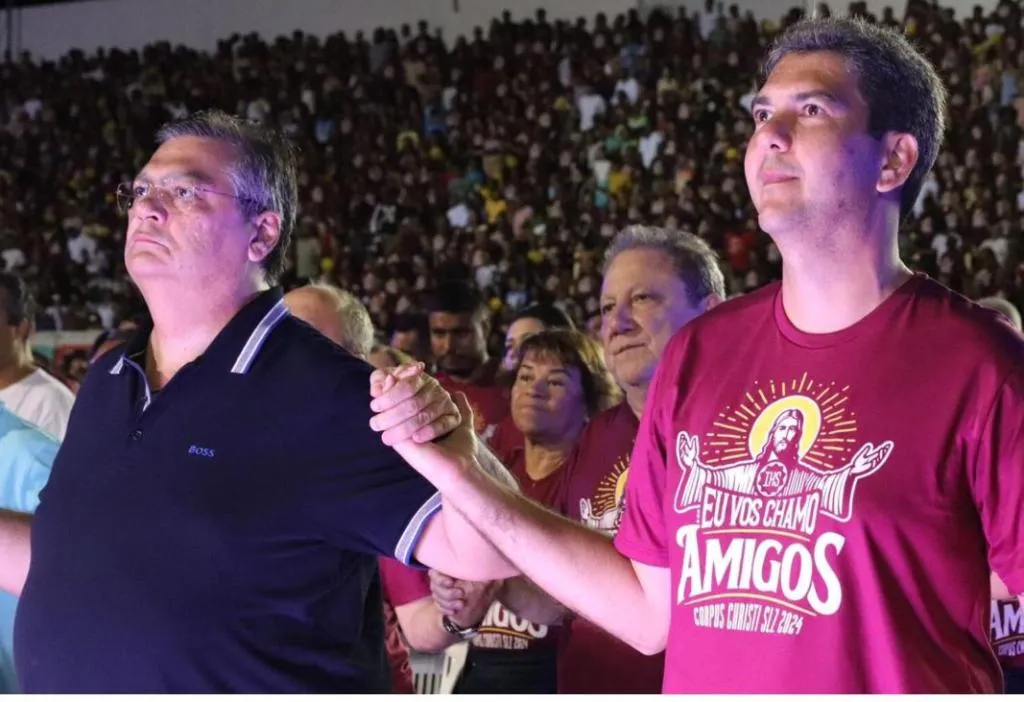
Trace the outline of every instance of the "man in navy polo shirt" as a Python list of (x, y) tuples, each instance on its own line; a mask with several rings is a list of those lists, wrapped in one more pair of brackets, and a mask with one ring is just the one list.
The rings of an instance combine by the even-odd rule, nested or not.
[[(79, 393), (65, 439), (34, 518), (0, 511), (0, 587), (21, 596), (15, 628), (15, 664), (25, 692), (314, 692), (387, 690), (377, 557), (390, 556), (483, 581), (515, 572), (451, 509), (437, 514), (441, 498), (370, 430), (370, 367), (290, 316), (274, 283), (281, 269), (296, 211), (296, 160), (291, 148), (274, 133), (220, 113), (201, 113), (163, 128), (159, 147), (134, 181), (118, 188), (119, 202), (128, 214), (125, 262), (146, 301), (153, 321), (132, 340), (94, 363)], [(444, 442), (460, 446), (473, 439), (447, 394), (423, 374), (396, 382), (419, 399), (411, 419), (419, 439), (455, 431)], [(410, 423), (392, 413), (391, 436), (400, 438)]]

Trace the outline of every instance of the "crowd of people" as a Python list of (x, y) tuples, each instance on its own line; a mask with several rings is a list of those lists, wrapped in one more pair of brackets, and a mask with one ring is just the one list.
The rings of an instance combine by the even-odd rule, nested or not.
[[(470, 644), (455, 692), (589, 693), (700, 690), (995, 690), (994, 648), (1016, 688), (1024, 660), (1018, 586), (1018, 511), (1001, 503), (1021, 485), (994, 472), (1016, 454), (1011, 429), (1018, 336), (935, 282), (997, 310), (1019, 335), (1024, 291), (1024, 103), (1020, 6), (1008, 0), (965, 19), (934, 3), (910, 2), (906, 14), (866, 18), (909, 37), (941, 75), (949, 100), (916, 53), (857, 22), (800, 29), (800, 12), (766, 23), (709, 0), (703, 12), (599, 17), (572, 23), (504, 18), (450, 45), (425, 24), (355, 36), (227, 37), (213, 56), (170, 45), (0, 65), (0, 243), (4, 333), (0, 337), (0, 438), (17, 435), (22, 490), (0, 496), (0, 588), (22, 597), (17, 637), (0, 630), (0, 678), (9, 689), (410, 690), (405, 647), (432, 652), (466, 640)], [(693, 636), (712, 649), (728, 636), (797, 637), (822, 664), (802, 673), (775, 643), (749, 680), (725, 682), (726, 664), (698, 654), (679, 664)], [(931, 418), (854, 401), (837, 365), (869, 396), (910, 377), (895, 360), (857, 369), (884, 331), (945, 384), (916, 384), (891, 403), (934, 402)], [(30, 348), (33, 329), (103, 329), (93, 348), (62, 370), (71, 391), (40, 370)], [(968, 576), (922, 592), (906, 541), (928, 554), (954, 514), (965, 532), (938, 542)], [(933, 504), (914, 503), (915, 524), (868, 520), (916, 481), (883, 466), (900, 462), (915, 469), (950, 462), (949, 475), (924, 475)], [(823, 642), (856, 620), (887, 663), (848, 656), (842, 671)], [(943, 446), (912, 444), (909, 420), (969, 443), (970, 477), (961, 477)], [(884, 167), (869, 188), (850, 176), (869, 146), (860, 131), (885, 148)], [(970, 599), (991, 570), (1006, 578), (982, 623)], [(488, 484), (442, 476), (457, 453), (491, 470)], [(216, 459), (223, 469), (246, 465), (245, 491), (199, 470)], [(856, 573), (890, 573), (899, 587), (864, 576), (857, 586), (882, 604), (864, 604), (845, 582)], [(228, 165), (234, 148), (265, 168), (247, 181)], [(261, 408), (267, 404), (302, 419), (285, 437)], [(349, 413), (358, 381), (369, 379), (374, 404)], [(866, 45), (896, 76), (864, 74)], [(992, 395), (991, 423), (965, 430), (961, 412), (979, 416)], [(905, 80), (911, 113), (878, 80)], [(144, 547), (149, 539), (167, 540), (196, 563)], [(288, 574), (256, 571), (265, 558), (286, 558)], [(391, 679), (383, 681), (376, 656), (387, 637)], [(299, 471), (268, 502), (285, 462)], [(798, 195), (788, 187), (809, 175), (827, 176)], [(907, 648), (924, 637), (935, 638), (935, 656)], [(186, 599), (198, 604), (194, 620), (175, 614)], [(768, 46), (785, 38), (759, 76)], [(36, 521), (32, 512), (54, 463)], [(308, 585), (328, 573), (324, 592)]]
[[(351, 35), (225, 38), (214, 55), (163, 43), (137, 51), (72, 52), (55, 63), (22, 59), (0, 67), (0, 247), (5, 268), (26, 277), (39, 304), (39, 329), (108, 329), (141, 309), (122, 262), (124, 224), (115, 210), (115, 187), (135, 174), (152, 147), (158, 125), (201, 108), (219, 108), (283, 129), (300, 147), (300, 219), (284, 282), (287, 288), (315, 278), (351, 291), (368, 305), (377, 328), (386, 333), (409, 324), (438, 280), (463, 273), (485, 292), (493, 316), (491, 345), (498, 345), (502, 326), (526, 303), (558, 301), (581, 327), (597, 316), (598, 263), (609, 238), (629, 222), (683, 228), (699, 234), (722, 256), (731, 294), (753, 290), (780, 276), (779, 252), (758, 229), (742, 175), (741, 154), (753, 127), (749, 114), (759, 57), (774, 34), (800, 14), (765, 23), (710, 1), (705, 12), (586, 18), (575, 22), (497, 19), (490, 28), (447, 43), (425, 24)], [(900, 235), (911, 264), (972, 297), (998, 295), (1024, 304), (1024, 270), (1019, 268), (1021, 124), (1019, 13), (1016, 3), (1004, 2), (994, 14), (959, 17), (937, 6), (923, 5), (906, 29), (941, 70), (951, 92), (949, 133), (939, 162)], [(900, 20), (887, 11), (878, 21), (895, 26)]]

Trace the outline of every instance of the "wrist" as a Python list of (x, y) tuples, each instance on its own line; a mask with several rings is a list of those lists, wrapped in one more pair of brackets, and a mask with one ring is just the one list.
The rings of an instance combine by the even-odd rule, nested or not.
[(446, 472), (441, 482), (434, 483), (443, 496), (453, 498), (456, 502), (465, 495), (475, 476), (480, 473), (480, 466), (475, 456), (464, 456), (460, 455), (452, 462), (450, 470)]
[(442, 615), (441, 620), (442, 627), (450, 634), (454, 635), (463, 640), (467, 640), (476, 636), (479, 630), (482, 619), (469, 623), (460, 620), (459, 617), (450, 617), (447, 615)]

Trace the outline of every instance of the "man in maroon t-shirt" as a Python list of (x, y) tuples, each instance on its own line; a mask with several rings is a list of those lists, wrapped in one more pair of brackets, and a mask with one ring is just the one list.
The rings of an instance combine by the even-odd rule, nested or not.
[[(595, 417), (585, 430), (567, 467), (559, 511), (572, 519), (614, 538), (626, 507), (624, 499), (630, 456), (652, 377), (665, 346), (675, 332), (697, 316), (716, 306), (726, 295), (724, 279), (714, 252), (701, 240), (689, 234), (644, 227), (629, 227), (619, 234), (607, 250), (601, 294), (602, 325), (601, 338), (609, 368), (626, 394), (626, 402)], [(663, 655), (645, 657), (584, 618), (575, 618), (566, 629), (559, 665), (559, 692), (573, 694), (658, 693), (662, 686)]]
[[(990, 644), (990, 598), (1024, 595), (1024, 339), (995, 315), (906, 267), (898, 256), (898, 230), (936, 157), (943, 133), (944, 89), (935, 71), (904, 36), (860, 20), (834, 18), (799, 21), (780, 35), (765, 64), (766, 79), (752, 105), (755, 129), (746, 151), (746, 178), (762, 229), (772, 237), (783, 259), (783, 281), (727, 302), (684, 327), (667, 346), (654, 378), (631, 462), (624, 517), (613, 547), (592, 532), (552, 515), (478, 471), (470, 449), (404, 441), (395, 448), (442, 491), (444, 499), (535, 583), (565, 604), (645, 652), (666, 651), (665, 692), (800, 693), (1000, 692), (1003, 678)], [(1002, 593), (989, 587), (992, 573), (1007, 586)]]
[(440, 284), (431, 297), (429, 304), (429, 319), (431, 347), (438, 381), (450, 392), (464, 392), (473, 411), (478, 435), (488, 440), (498, 424), (509, 414), (509, 401), (507, 391), (498, 381), (500, 359), (490, 357), (487, 348), (489, 317), (488, 309), (478, 290), (466, 281), (447, 281)]
[[(608, 366), (626, 396), (626, 401), (597, 415), (588, 423), (564, 469), (564, 480), (557, 507), (562, 514), (610, 537), (616, 535), (623, 512), (629, 460), (652, 376), (662, 352), (672, 335), (693, 318), (717, 305), (725, 296), (725, 283), (714, 252), (703, 241), (687, 233), (644, 227), (629, 227), (621, 232), (607, 249), (601, 293), (602, 324), (601, 339)], [(661, 690), (664, 656), (644, 656), (582, 617), (574, 618), (564, 628), (558, 670), (560, 694), (601, 694), (656, 693)], [(548, 624), (562, 615), (562, 608), (542, 593), (518, 580), (507, 586), (503, 596), (508, 605)]]

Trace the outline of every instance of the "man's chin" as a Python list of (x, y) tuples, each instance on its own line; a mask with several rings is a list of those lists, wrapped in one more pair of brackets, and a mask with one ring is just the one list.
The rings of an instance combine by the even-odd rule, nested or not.
[(617, 369), (613, 374), (616, 381), (620, 386), (634, 388), (646, 388), (649, 384), (653, 373), (653, 369), (643, 368), (639, 368)]

